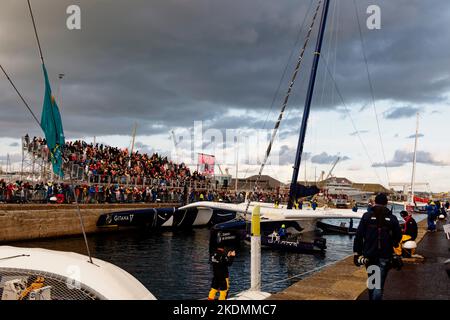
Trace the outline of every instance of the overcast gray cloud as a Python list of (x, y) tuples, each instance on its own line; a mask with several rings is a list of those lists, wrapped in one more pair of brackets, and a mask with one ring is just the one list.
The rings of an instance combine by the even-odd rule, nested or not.
[(326, 152), (322, 152), (322, 153), (315, 155), (311, 157), (311, 161), (312, 163), (323, 164), (330, 164), (335, 162), (338, 158), (339, 157), (340, 159), (338, 160), (342, 161), (349, 160), (350, 158), (346, 156), (333, 155), (329, 154)]
[[(279, 164), (282, 165), (293, 165), (295, 160), (296, 152), (296, 150), (286, 145), (282, 145), (280, 149), (279, 154)], [(311, 153), (307, 152), (303, 152), (302, 157), (302, 161), (311, 159)]]
[[(127, 1), (85, 0), (76, 1), (82, 9), (82, 31), (70, 31), (65, 28), (66, 8), (73, 0), (41, 0), (32, 1), (54, 94), (58, 91), (58, 72), (67, 74), (60, 84), (60, 103), (66, 136), (129, 134), (135, 121), (139, 122), (140, 135), (167, 132), (171, 127), (191, 127), (194, 120), (216, 119), (214, 126), (225, 128), (245, 124), (251, 128), (260, 128), (265, 122), (221, 117), (230, 109), (257, 110), (263, 115), (267, 114), (276, 88), (310, 1), (287, 0), (283, 1), (250, 0), (246, 1), (190, 0), (131, 0)], [(450, 3), (445, 0), (377, 0), (382, 12), (382, 29), (374, 31), (363, 29), (367, 56), (376, 99), (387, 99), (398, 105), (441, 102), (450, 87), (450, 60), (447, 53), (450, 48), (447, 26), (450, 15)], [(0, 63), (4, 65), (39, 118), (43, 97), (43, 79), (29, 15), (25, 1), (3, 0), (0, 5)], [(323, 51), (347, 104), (358, 104), (363, 110), (370, 96), (352, 0), (332, 2)], [(17, 138), (26, 131), (33, 135), (41, 132), (5, 80), (0, 82), (0, 136)], [(317, 93), (312, 108), (332, 109), (339, 105), (322, 61), (317, 78)], [(307, 53), (289, 107), (296, 108), (303, 103), (312, 55), (312, 46)], [(293, 67), (293, 63), (306, 32), (304, 28), (274, 106), (279, 107)], [(366, 7), (375, 1), (362, 0), (358, 2), (360, 18), (364, 25)], [(405, 109), (398, 108), (387, 115), (388, 120), (405, 116)], [(336, 33), (338, 45), (335, 52), (331, 40)], [(336, 54), (336, 66), (331, 58)], [(311, 13), (305, 23), (310, 23)]]
[[(394, 154), (393, 159), (386, 163), (387, 167), (400, 167), (408, 163), (412, 163), (413, 159), (413, 152), (408, 152), (401, 150), (396, 150)], [(416, 159), (417, 163), (421, 163), (426, 164), (437, 166), (448, 166), (449, 164), (443, 161), (436, 160), (430, 152), (422, 151), (417, 151), (416, 155)], [(383, 163), (375, 163), (371, 166), (376, 167), (383, 167), (386, 165)]]
[(399, 107), (393, 108), (385, 113), (384, 116), (386, 119), (390, 119), (409, 118), (415, 116), (416, 114), (419, 110), (419, 108), (408, 106), (404, 107)]

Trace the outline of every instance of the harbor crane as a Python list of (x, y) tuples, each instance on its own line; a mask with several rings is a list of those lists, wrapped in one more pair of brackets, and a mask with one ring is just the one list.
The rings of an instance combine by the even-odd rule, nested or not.
[(338, 162), (339, 162), (340, 158), (341, 157), (337, 157), (337, 158), (333, 164), (325, 179), (326, 180), (331, 177), (333, 171)]

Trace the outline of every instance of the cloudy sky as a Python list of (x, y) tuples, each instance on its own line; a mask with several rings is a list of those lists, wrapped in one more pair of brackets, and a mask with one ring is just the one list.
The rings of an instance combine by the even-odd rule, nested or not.
[[(144, 152), (158, 151), (194, 165), (197, 151), (215, 152), (223, 167), (235, 172), (235, 159), (239, 158), (239, 177), (256, 173), (267, 139), (276, 117), (318, 0), (228, 0), (126, 0), (32, 0), (47, 67), (63, 119), (66, 139), (85, 139), (128, 148), (133, 125), (137, 123), (136, 148)], [(383, 183), (410, 181), (417, 111), (420, 115), (416, 181), (429, 183), (433, 191), (449, 191), (450, 154), (447, 130), (450, 113), (450, 34), (448, 30), (450, 2), (446, 0), (359, 0), (355, 11), (354, 0), (332, 0), (305, 145), (301, 176), (311, 181), (323, 171), (327, 173), (338, 156), (342, 158), (333, 173), (355, 181)], [(9, 73), (35, 113), (40, 117), (43, 98), (43, 78), (26, 0), (2, 0), (0, 4), (0, 63)], [(316, 23), (274, 150), (270, 165), (265, 172), (283, 181), (290, 179), (317, 29)], [(20, 135), (43, 135), (3, 75), (0, 79), (0, 165), (8, 153), (15, 162), (20, 160)], [(370, 30), (366, 27), (367, 7), (374, 4), (381, 8), (381, 30)], [(81, 30), (68, 30), (66, 8), (74, 3), (81, 8)], [(374, 99), (371, 94), (356, 13), (359, 17)], [(171, 138), (173, 129), (178, 147), (175, 153)], [(66, 74), (62, 80), (57, 79), (60, 73)], [(382, 147), (378, 130), (377, 117), (381, 134)], [(202, 124), (196, 131), (194, 122)]]

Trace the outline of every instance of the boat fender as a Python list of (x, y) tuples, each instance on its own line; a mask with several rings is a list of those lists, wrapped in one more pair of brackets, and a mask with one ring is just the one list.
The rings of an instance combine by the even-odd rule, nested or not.
[(415, 241), (413, 241), (409, 240), (411, 241), (407, 241), (401, 246), (405, 249), (409, 250), (416, 249), (417, 247), (417, 245)]

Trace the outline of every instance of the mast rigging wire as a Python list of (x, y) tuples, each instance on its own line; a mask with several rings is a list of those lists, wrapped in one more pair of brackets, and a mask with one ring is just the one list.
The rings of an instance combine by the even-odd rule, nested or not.
[(381, 133), (380, 125), (379, 121), (378, 114), (375, 102), (374, 91), (372, 81), (369, 70), (368, 62), (362, 32), (360, 20), (358, 14), (358, 9), (357, 5), (356, 0), (353, 0), (355, 11), (355, 15), (357, 20), (362, 51), (365, 65), (367, 74), (368, 81), (371, 94), (372, 104), (375, 115), (377, 126), (378, 134), (380, 142), (381, 148), (387, 179), (388, 185), (390, 184), (390, 180), (387, 165), (387, 163), (383, 141)]
[(31, 109), (29, 105), (24, 98), (20, 92), (17, 88), (12, 80), (9, 76), (8, 74), (1, 64), (0, 63), (0, 67), (2, 71), (14, 89), (16, 93), (17, 93), (21, 100), (29, 111), (39, 127), (41, 128), (41, 124), (34, 113)]
[(39, 50), (40, 58), (42, 62), (42, 64), (44, 64), (44, 60), (40, 43), (39, 37), (37, 31), (36, 25), (33, 13), (31, 5), (30, 0), (27, 0), (28, 5), (31, 18), (34, 30), (37, 43), (38, 48)]
[[(271, 139), (267, 148), (264, 159), (262, 163), (256, 180), (253, 189), (253, 193), (257, 193), (256, 192), (258, 188), (258, 184), (262, 174), (262, 172), (270, 155), (271, 149), (277, 133), (285, 110), (291, 94), (292, 90), (294, 84), (298, 73), (300, 69), (301, 63), (303, 61), (303, 57), (312, 32), (313, 27), (315, 23), (322, 1), (323, 0), (319, 0), (318, 4), (308, 31), (302, 48), (298, 58), (296, 66), (286, 93), (285, 98), (283, 102), (279, 116), (275, 124), (272, 134)], [(251, 202), (251, 197), (249, 197), (244, 214), (244, 220)]]
[[(373, 163), (372, 158), (371, 158), (366, 146), (363, 141), (359, 131), (356, 127), (355, 123), (347, 105), (344, 100), (342, 95), (332, 74), (329, 68), (327, 60), (323, 58), (327, 70), (333, 83), (337, 93), (343, 105), (345, 110), (351, 121), (352, 126), (355, 131), (366, 154), (370, 162), (372, 167), (373, 167)], [(382, 180), (375, 169), (374, 171), (380, 183), (382, 184)]]

